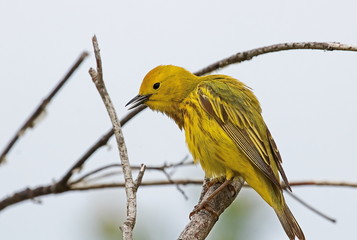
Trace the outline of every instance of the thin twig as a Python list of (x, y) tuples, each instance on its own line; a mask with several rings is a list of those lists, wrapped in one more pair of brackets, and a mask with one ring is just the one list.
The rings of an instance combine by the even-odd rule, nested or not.
[(88, 53), (87, 52), (83, 52), (79, 57), (77, 60), (68, 71), (66, 75), (62, 78), (49, 94), (44, 98), (40, 104), (28, 118), (25, 122), (19, 129), (12, 138), (2, 152), (0, 156), (0, 164), (4, 162), (6, 158), (7, 155), (19, 138), (24, 135), (24, 134), (28, 128), (32, 128), (35, 126), (36, 122), (45, 111), (47, 106), (51, 101), (53, 98), (70, 78), (74, 72), (78, 69), (81, 64), (85, 59), (88, 55)]
[(105, 179), (109, 179), (107, 178), (120, 175), (124, 175), (121, 173), (123, 172), (118, 170), (116, 171), (111, 171), (103, 173), (98, 174), (100, 175), (88, 177), (79, 182), (69, 182), (69, 184), (70, 186), (78, 184), (83, 185), (87, 185), (94, 182), (97, 183), (101, 180)]
[(336, 223), (336, 219), (330, 217), (318, 210), (310, 204), (309, 204), (303, 200), (295, 194), (289, 191), (285, 191), (285, 192), (298, 202), (304, 206), (311, 211), (323, 218), (333, 223)]
[(113, 105), (105, 86), (103, 79), (102, 67), (102, 63), (100, 55), (100, 51), (97, 40), (95, 35), (92, 40), (97, 64), (97, 73), (92, 67), (89, 71), (93, 81), (101, 97), (106, 108), (113, 126), (114, 134), (116, 138), (117, 143), (123, 171), (125, 182), (125, 188), (127, 199), (127, 217), (124, 223), (120, 228), (122, 232), (124, 240), (133, 240), (133, 234), (132, 232), (135, 225), (136, 219), (136, 187), (132, 177), (132, 175), (126, 147), (123, 134), (121, 128), (120, 123), (117, 117), (116, 112)]
[[(171, 181), (167, 180), (159, 180), (145, 181), (140, 184), (140, 186), (147, 187), (158, 186), (162, 186), (183, 185), (202, 185), (203, 181), (199, 179), (195, 180), (191, 179), (176, 179)], [(103, 183), (101, 184), (84, 185), (84, 186), (79, 185), (71, 186), (71, 190), (74, 191), (83, 191), (99, 189), (116, 188), (122, 188), (126, 185), (123, 183)], [(0, 201), (0, 205), (1, 207), (1, 203)]]
[(188, 200), (188, 197), (184, 191), (180, 186), (179, 184), (175, 184), (169, 173), (166, 173), (168, 172), (164, 169), (162, 170), (166, 177), (167, 177), (168, 181), (174, 184), (176, 185), (174, 186), (176, 186), (176, 188), (183, 196), (185, 200)]
[[(91, 171), (77, 179), (77, 180), (71, 182), (70, 184), (72, 185), (82, 182), (89, 177), (99, 172), (103, 172), (101, 171), (115, 167), (116, 169), (116, 167), (120, 167), (120, 168), (122, 167), (121, 164), (110, 164), (105, 166), (104, 166)], [(134, 168), (132, 167), (131, 167), (132, 169)]]
[(291, 43), (284, 43), (261, 47), (246, 51), (237, 53), (227, 58), (223, 59), (208, 66), (196, 72), (195, 71), (195, 75), (200, 76), (225, 67), (232, 64), (239, 63), (245, 61), (250, 60), (254, 57), (265, 54), (270, 53), (281, 51), (302, 49), (332, 51), (336, 50), (343, 51), (357, 51), (357, 46), (355, 45), (344, 44), (336, 42), (293, 42)]
[[(185, 159), (180, 161), (176, 163), (172, 163), (168, 164), (166, 163), (160, 166), (145, 166), (145, 169), (150, 170), (155, 170), (163, 172), (164, 173), (166, 177), (167, 175), (166, 169), (173, 168), (175, 168), (179, 166), (190, 166), (194, 164), (194, 162), (192, 161), (186, 162), (186, 157)], [(95, 174), (111, 168), (122, 168), (122, 164), (109, 164), (104, 166), (103, 166), (93, 170), (87, 173), (75, 180), (70, 183), (72, 185), (79, 183), (90, 177)], [(139, 170), (139, 172), (142, 168), (142, 165), (138, 166), (139, 165), (131, 165), (131, 169), (134, 170)], [(117, 172), (118, 174), (123, 172)]]

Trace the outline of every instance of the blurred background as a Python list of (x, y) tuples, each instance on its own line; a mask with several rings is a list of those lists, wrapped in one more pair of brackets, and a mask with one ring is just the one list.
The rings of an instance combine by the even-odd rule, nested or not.
[[(277, 43), (303, 41), (335, 41), (357, 45), (356, 14), (357, 2), (352, 0), (330, 1), (286, 1), (282, 0), (262, 1), (166, 1), (162, 0), (140, 1), (36, 1), (15, 1), (0, 1), (0, 25), (1, 29), (0, 52), (1, 79), (0, 96), (0, 150), (4, 147), (25, 119), (65, 73), (83, 50), (92, 52), (91, 37), (96, 33), (100, 45), (106, 84), (120, 117), (128, 113), (124, 105), (137, 94), (142, 79), (149, 70), (160, 64), (175, 64), (194, 71), (237, 52)], [(219, 72), (239, 79), (254, 89), (262, 105), (264, 117), (282, 153), (285, 171), (290, 181), (303, 180), (324, 180), (357, 182), (356, 170), (357, 98), (355, 94), (357, 86), (357, 53), (296, 50), (259, 56), (250, 61), (228, 67)], [(33, 187), (57, 180), (111, 125), (103, 104), (88, 74), (88, 69), (96, 63), (92, 54), (85, 62), (47, 109), (47, 114), (34, 130), (29, 130), (8, 155), (6, 164), (0, 166), (0, 199), (26, 187)], [(0, 213), (0, 239), (68, 239), (120, 239), (119, 227), (125, 218), (125, 194), (123, 188), (83, 192), (73, 192), (40, 198), (41, 204), (28, 201), (9, 207)], [(355, 224), (357, 189), (325, 187), (295, 187), (294, 192), (306, 201), (337, 220), (336, 225), (326, 221), (287, 196), (287, 202), (305, 233), (307, 239), (351, 239), (355, 234)], [(188, 214), (197, 202), (201, 186), (182, 186), (188, 197), (187, 201), (174, 186), (140, 188), (138, 194), (138, 214), (135, 239), (176, 239), (188, 221)], [(189, 154), (182, 133), (173, 122), (163, 115), (146, 110), (126, 125), (124, 129), (131, 164), (159, 165), (179, 161)], [(287, 239), (275, 214), (253, 190), (244, 188), (232, 206), (223, 214), (208, 239)], [(112, 138), (109, 144), (95, 153), (85, 166), (86, 171), (119, 161), (115, 142)], [(203, 172), (199, 166), (178, 168), (172, 178), (203, 179)], [(162, 173), (147, 172), (143, 180), (165, 179)]]

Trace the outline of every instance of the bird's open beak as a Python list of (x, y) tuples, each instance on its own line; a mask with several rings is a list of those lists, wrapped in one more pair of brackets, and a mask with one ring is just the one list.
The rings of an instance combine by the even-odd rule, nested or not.
[(152, 94), (147, 94), (149, 95), (138, 95), (129, 101), (125, 106), (127, 106), (131, 104), (131, 105), (128, 110), (133, 109), (145, 103), (149, 98)]

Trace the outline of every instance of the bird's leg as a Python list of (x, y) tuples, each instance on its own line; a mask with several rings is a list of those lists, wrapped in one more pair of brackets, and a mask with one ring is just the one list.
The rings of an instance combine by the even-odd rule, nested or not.
[[(201, 210), (204, 209), (212, 213), (218, 217), (218, 214), (212, 209), (208, 206), (209, 201), (213, 199), (219, 192), (227, 186), (230, 186), (230, 182), (231, 184), (232, 182), (231, 178), (230, 180), (226, 179), (224, 182), (205, 199), (201, 201), (198, 205), (196, 205), (194, 209), (190, 214), (189, 216), (190, 218), (195, 214)], [(213, 185), (212, 183), (211, 187)]]

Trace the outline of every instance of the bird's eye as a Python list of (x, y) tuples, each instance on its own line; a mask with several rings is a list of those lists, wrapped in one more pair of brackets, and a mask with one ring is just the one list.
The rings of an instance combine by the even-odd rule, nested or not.
[(158, 82), (153, 85), (153, 89), (155, 89), (155, 90), (159, 88), (160, 87), (160, 83)]

